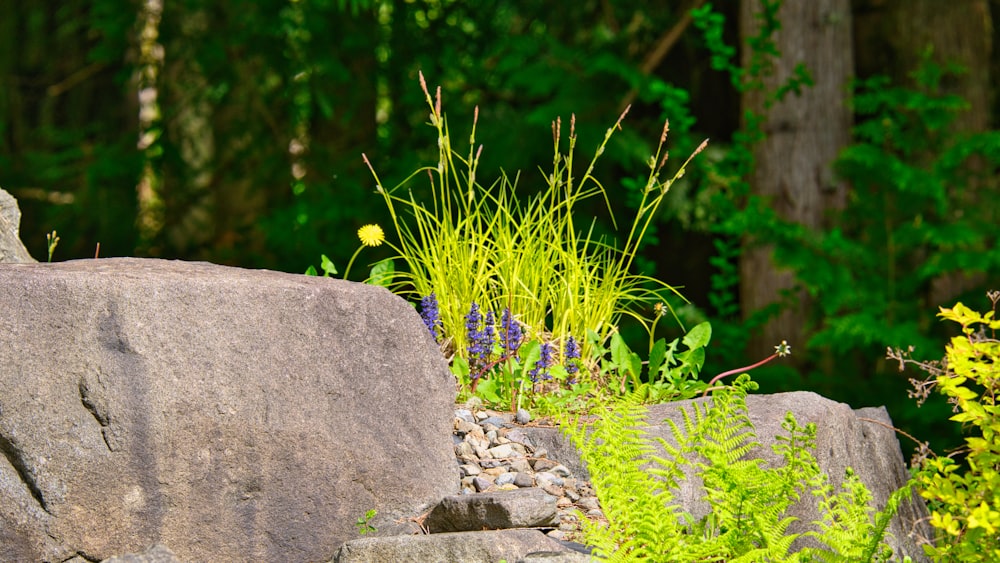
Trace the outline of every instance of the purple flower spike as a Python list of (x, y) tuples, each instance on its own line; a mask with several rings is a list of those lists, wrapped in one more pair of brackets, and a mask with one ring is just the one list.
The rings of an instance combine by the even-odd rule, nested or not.
[(485, 316), (483, 329), (480, 334), (480, 347), (479, 357), (482, 364), (484, 365), (488, 363), (490, 355), (492, 354), (495, 341), (495, 315), (492, 311), (488, 311)]
[(564, 354), (564, 363), (567, 374), (572, 375), (576, 374), (579, 370), (578, 364), (575, 360), (580, 359), (581, 350), (579, 345), (573, 336), (570, 336), (566, 342)]
[(441, 334), (439, 331), (442, 323), (440, 318), (438, 301), (434, 292), (422, 298), (420, 303), (421, 311), (421, 317), (427, 327), (435, 342), (440, 342)]
[(500, 342), (504, 350), (504, 356), (518, 359), (517, 352), (521, 345), (523, 336), (522, 328), (519, 322), (513, 318), (509, 308), (505, 308), (501, 316)]
[(538, 383), (538, 381), (552, 379), (548, 372), (548, 368), (553, 364), (554, 347), (550, 342), (544, 342), (540, 348), (540, 359), (535, 363), (535, 367), (528, 373), (534, 383)]
[(472, 302), (469, 313), (466, 316), (466, 335), (468, 346), (468, 350), (470, 369), (473, 379), (478, 378), (478, 370), (480, 359), (484, 352), (483, 345), (483, 333), (480, 327), (483, 320), (477, 302)]

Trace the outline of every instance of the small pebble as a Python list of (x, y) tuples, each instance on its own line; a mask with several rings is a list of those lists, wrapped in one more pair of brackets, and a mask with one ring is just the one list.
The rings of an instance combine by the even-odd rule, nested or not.
[(548, 484), (541, 487), (543, 491), (556, 497), (561, 498), (564, 494), (564, 489), (558, 486), (550, 484)]
[[(536, 459), (533, 465), (534, 470), (537, 472), (547, 471), (559, 465), (557, 462), (547, 459)], [(537, 457), (538, 452), (536, 452)]]
[(563, 479), (551, 473), (547, 472), (538, 472), (535, 477), (540, 486), (543, 486), (547, 484), (552, 484), (561, 487), (564, 483)]
[(463, 436), (471, 432), (479, 426), (474, 423), (460, 418), (456, 418), (454, 426), (455, 432), (456, 433)]
[(510, 444), (506, 444), (502, 445), (496, 446), (487, 450), (488, 454), (495, 459), (503, 458), (507, 458), (511, 457), (514, 451)]
[(508, 473), (506, 468), (501, 466), (496, 467), (484, 469), (482, 471), (483, 474), (488, 475), (495, 477), (498, 477), (504, 474)]
[(534, 486), (534, 478), (529, 473), (523, 472), (518, 472), (513, 474), (514, 478), (513, 483), (517, 486), (522, 488), (526, 488)]
[[(525, 446), (529, 447), (533, 446), (529, 437), (524, 432), (524, 431), (518, 428), (514, 428), (504, 433), (504, 437), (512, 442), (519, 443)], [(537, 457), (543, 457), (542, 455)]]
[(530, 464), (527, 459), (520, 458), (511, 460), (510, 464), (510, 468), (513, 472), (529, 474), (533, 472), (532, 471)]
[(503, 427), (507, 422), (502, 418), (498, 416), (490, 416), (479, 423), (485, 428), (492, 425), (497, 428)]
[(515, 416), (515, 420), (518, 424), (522, 424), (522, 425), (526, 424), (531, 421), (531, 415), (527, 410), (523, 409), (518, 409)]
[(571, 473), (568, 468), (563, 465), (557, 465), (549, 470), (550, 472), (561, 477), (570, 477)]

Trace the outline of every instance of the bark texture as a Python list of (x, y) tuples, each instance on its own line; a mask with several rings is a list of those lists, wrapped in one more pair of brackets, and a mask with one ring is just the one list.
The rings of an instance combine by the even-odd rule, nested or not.
[[(773, 71), (762, 78), (764, 88), (748, 90), (743, 97), (742, 108), (762, 116), (763, 140), (754, 147), (755, 168), (750, 179), (752, 192), (765, 198), (780, 217), (814, 229), (825, 227), (830, 210), (843, 208), (847, 188), (834, 178), (830, 165), (850, 139), (851, 111), (846, 105), (846, 94), (853, 75), (853, 51), (850, 2), (846, 0), (815, 0), (807, 2), (784, 2), (778, 13), (781, 25), (774, 38), (779, 55), (773, 59)], [(770, 354), (775, 344), (784, 339), (793, 342), (804, 332), (808, 302), (804, 292), (794, 290), (794, 273), (775, 264), (772, 246), (759, 244), (752, 233), (747, 233), (740, 265), (741, 301), (745, 319), (777, 302), (787, 293), (787, 304), (778, 315), (769, 319), (752, 338), (749, 351), (754, 357)], [(757, 34), (760, 28), (761, 1), (742, 0), (740, 17), (740, 36), (744, 40)], [(771, 93), (786, 83), (800, 64), (805, 67), (815, 84), (770, 103)], [(745, 68), (751, 54), (746, 48), (741, 58)]]

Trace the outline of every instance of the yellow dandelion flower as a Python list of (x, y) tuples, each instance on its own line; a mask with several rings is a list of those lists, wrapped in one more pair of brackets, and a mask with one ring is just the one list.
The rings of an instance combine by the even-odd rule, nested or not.
[(367, 224), (360, 228), (357, 233), (360, 240), (363, 245), (371, 247), (376, 247), (382, 244), (385, 240), (385, 235), (383, 230), (378, 224)]

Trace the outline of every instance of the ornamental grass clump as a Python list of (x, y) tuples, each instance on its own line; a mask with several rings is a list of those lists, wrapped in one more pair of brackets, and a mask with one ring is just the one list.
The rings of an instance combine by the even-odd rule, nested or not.
[[(477, 107), (474, 115), (467, 153), (454, 149), (446, 118), (442, 112), (440, 87), (433, 99), (421, 74), (420, 83), (430, 110), (430, 125), (437, 131), (439, 155), (436, 165), (419, 169), (394, 188), (386, 188), (365, 156), (390, 215), (399, 245), (391, 245), (407, 268), (395, 273), (389, 287), (397, 293), (415, 299), (435, 293), (441, 330), (456, 358), (465, 358), (472, 367), (481, 363), (485, 341), (467, 338), (469, 305), (475, 302), (482, 311), (517, 311), (521, 329), (532, 338), (565, 343), (570, 335), (596, 334), (605, 339), (625, 314), (634, 317), (648, 330), (648, 324), (639, 313), (639, 306), (661, 300), (663, 292), (677, 292), (667, 283), (629, 271), (642, 238), (672, 182), (684, 173), (684, 165), (670, 180), (662, 181), (659, 176), (667, 157), (664, 146), (668, 129), (665, 124), (656, 154), (649, 158), (649, 172), (636, 215), (621, 246), (593, 237), (593, 220), (581, 225), (573, 215), (577, 205), (588, 198), (602, 197), (610, 212), (606, 190), (592, 174), (596, 162), (615, 130), (620, 128), (627, 109), (606, 134), (593, 159), (579, 178), (574, 161), (576, 139), (575, 118), (570, 121), (567, 151), (563, 154), (561, 120), (553, 122), (554, 156), (552, 172), (544, 176), (545, 186), (529, 198), (515, 193), (516, 183), (504, 174), (488, 185), (478, 182), (478, 167), (483, 145), (476, 146)], [(429, 180), (430, 201), (419, 200), (410, 185), (421, 177)], [(582, 343), (584, 357), (588, 357), (589, 340)], [(705, 147), (705, 142), (684, 164)]]

